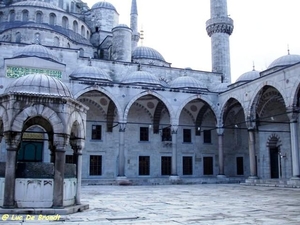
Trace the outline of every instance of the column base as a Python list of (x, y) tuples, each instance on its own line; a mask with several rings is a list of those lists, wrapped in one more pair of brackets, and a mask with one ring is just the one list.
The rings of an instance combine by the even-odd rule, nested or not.
[(132, 182), (125, 176), (118, 176), (116, 179), (117, 184), (120, 185), (132, 185)]
[(179, 176), (177, 175), (172, 175), (169, 177), (169, 181), (173, 184), (180, 184), (181, 182), (181, 180)]
[(290, 179), (293, 180), (300, 180), (300, 176), (294, 176)]
[(216, 176), (218, 177), (216, 178), (222, 179), (227, 178), (226, 175), (222, 174), (220, 174)]

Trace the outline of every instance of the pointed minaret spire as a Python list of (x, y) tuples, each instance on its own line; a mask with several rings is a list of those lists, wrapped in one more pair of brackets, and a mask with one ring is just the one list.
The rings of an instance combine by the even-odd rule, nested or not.
[(211, 38), (212, 60), (212, 72), (222, 73), (222, 79), (224, 83), (231, 83), (230, 55), (229, 37), (233, 31), (233, 20), (228, 16), (227, 9), (227, 0), (210, 0), (211, 13), (211, 17), (206, 23), (206, 29), (208, 34)]
[(138, 30), (138, 15), (137, 4), (136, 0), (132, 0), (131, 8), (130, 21), (130, 27), (132, 30), (132, 51), (136, 48), (140, 37)]

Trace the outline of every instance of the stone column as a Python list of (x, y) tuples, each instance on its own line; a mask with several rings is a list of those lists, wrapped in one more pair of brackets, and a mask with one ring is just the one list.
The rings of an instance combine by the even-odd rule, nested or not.
[(216, 176), (219, 178), (225, 178), (226, 176), (225, 177), (224, 166), (224, 154), (223, 143), (224, 129), (220, 128), (219, 127), (217, 131), (218, 135), (218, 145), (219, 161), (219, 174)]
[(177, 137), (178, 125), (173, 125), (171, 126), (172, 138), (172, 156), (171, 169), (171, 173), (172, 173), (169, 179), (172, 183), (176, 183), (179, 182), (180, 179), (178, 175), (177, 168)]
[(250, 168), (250, 174), (249, 178), (251, 179), (255, 179), (259, 178), (257, 176), (256, 164), (255, 155), (255, 145), (254, 134), (254, 130), (253, 128), (249, 128), (248, 130), (249, 138), (249, 152)]
[(79, 205), (81, 204), (80, 199), (81, 193), (81, 189), (82, 171), (82, 150), (84, 146), (83, 141), (82, 139), (76, 139), (78, 140), (71, 141), (71, 145), (73, 150), (74, 150), (74, 159), (76, 166), (76, 174), (77, 182), (76, 191), (75, 202), (78, 206)]
[(8, 132), (4, 134), (6, 143), (7, 154), (6, 159), (5, 180), (4, 192), (4, 196), (3, 207), (6, 208), (14, 208), (15, 206), (15, 183), (17, 155), (17, 153), (21, 139), (21, 135), (20, 133), (12, 132)]
[(55, 154), (54, 175), (54, 179), (53, 200), (53, 207), (56, 208), (61, 208), (63, 207), (64, 189), (64, 182), (65, 162), (65, 149), (67, 141), (67, 137), (58, 137), (58, 140), (54, 140), (55, 142), (54, 147), (55, 145)]
[(298, 137), (299, 139), (298, 132), (298, 124), (297, 119), (296, 119), (298, 115), (294, 115), (296, 116), (290, 116), (293, 118), (290, 118), (290, 129), (291, 143), (292, 161), (292, 175), (293, 175), (292, 179), (300, 179), (300, 175), (299, 156), (299, 144)]
[(125, 177), (125, 155), (124, 151), (125, 141), (125, 133), (126, 125), (125, 123), (121, 123), (119, 129), (119, 149), (118, 166), (118, 177)]

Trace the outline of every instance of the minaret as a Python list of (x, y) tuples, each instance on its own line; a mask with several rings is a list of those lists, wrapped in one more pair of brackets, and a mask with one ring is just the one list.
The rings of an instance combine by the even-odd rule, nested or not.
[(131, 10), (130, 19), (130, 27), (132, 31), (132, 51), (136, 48), (140, 37), (138, 30), (138, 16), (137, 5), (136, 0), (132, 0)]
[(206, 23), (206, 29), (208, 34), (211, 38), (212, 62), (212, 72), (217, 72), (223, 74), (222, 81), (225, 83), (231, 83), (230, 55), (229, 37), (233, 31), (233, 20), (228, 17), (227, 10), (227, 0), (210, 0), (211, 14), (211, 18)]

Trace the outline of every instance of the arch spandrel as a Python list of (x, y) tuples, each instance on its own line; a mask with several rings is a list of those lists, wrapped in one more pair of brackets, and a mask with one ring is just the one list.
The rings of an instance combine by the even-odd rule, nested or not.
[(282, 87), (281, 89), (281, 85), (276, 82), (274, 82), (269, 80), (259, 84), (256, 88), (253, 93), (253, 95), (249, 104), (247, 107), (248, 110), (246, 111), (247, 113), (245, 114), (247, 118), (255, 118), (256, 112), (256, 106), (261, 96), (261, 92), (265, 86), (266, 88), (267, 86), (272, 87), (279, 92), (279, 93), (282, 97), (286, 106), (288, 105), (288, 102), (283, 93), (285, 93), (285, 89), (284, 91)]
[[(226, 114), (228, 112), (235, 107), (239, 105), (242, 109), (245, 116), (245, 109), (244, 107), (238, 99), (231, 96), (227, 98), (226, 101), (224, 101), (220, 108), (221, 108), (219, 118), (218, 117), (220, 124), (218, 125), (223, 125), (219, 127), (222, 127), (224, 124), (224, 117)], [(232, 101), (231, 103), (229, 102)], [(246, 115), (245, 118), (246, 119)], [(248, 121), (244, 121), (246, 122)]]
[(137, 95), (130, 100), (125, 108), (124, 115), (124, 119), (123, 117), (124, 122), (126, 122), (128, 117), (129, 111), (133, 104), (140, 98), (144, 96), (149, 95), (156, 97), (159, 100), (163, 102), (169, 112), (171, 121), (172, 121), (172, 115), (174, 115), (173, 108), (170, 103), (166, 100), (166, 98), (161, 95), (158, 94), (158, 93), (151, 91), (146, 91), (148, 92), (143, 92)]
[(85, 126), (86, 126), (85, 121), (82, 117), (82, 116), (79, 112), (75, 111), (70, 115), (68, 122), (67, 123), (68, 126), (67, 133), (71, 135), (75, 125), (76, 129), (75, 128), (76, 134), (73, 134), (77, 137), (75, 138), (84, 139), (85, 137), (85, 131), (86, 133)]
[(6, 110), (5, 111), (4, 107), (0, 106), (0, 121), (1, 121), (0, 123), (2, 123), (2, 127), (3, 131), (4, 131), (8, 130), (9, 124), (9, 118), (8, 118)]
[(177, 121), (177, 125), (179, 123), (179, 119), (182, 111), (185, 106), (190, 102), (194, 100), (200, 100), (209, 105), (209, 107), (212, 111), (214, 115), (216, 121), (217, 123), (217, 115), (218, 109), (216, 104), (213, 104), (211, 100), (202, 96), (200, 98), (199, 95), (194, 95), (187, 98), (182, 102), (180, 107), (178, 109), (174, 118), (175, 124)]
[(90, 92), (91, 91), (97, 91), (106, 95), (110, 100), (114, 102), (115, 106), (116, 106), (117, 112), (120, 121), (123, 117), (123, 106), (122, 108), (118, 100), (114, 95), (103, 88), (97, 87), (89, 87), (85, 89), (74, 94), (74, 98), (77, 99), (81, 96), (82, 96), (86, 93)]

